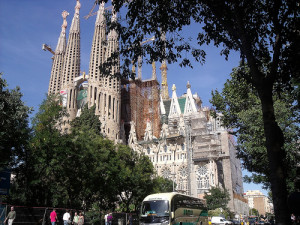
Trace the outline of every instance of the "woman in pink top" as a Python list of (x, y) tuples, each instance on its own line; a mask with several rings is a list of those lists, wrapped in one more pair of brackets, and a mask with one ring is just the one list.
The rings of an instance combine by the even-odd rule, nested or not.
[(55, 225), (57, 218), (56, 210), (54, 208), (50, 215), (51, 224), (54, 225)]

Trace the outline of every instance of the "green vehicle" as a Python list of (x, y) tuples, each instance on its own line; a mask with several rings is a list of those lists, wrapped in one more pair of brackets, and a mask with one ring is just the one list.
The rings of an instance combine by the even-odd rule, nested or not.
[(140, 221), (140, 225), (208, 225), (208, 213), (206, 205), (204, 200), (173, 192), (170, 193), (165, 193), (153, 194), (148, 196), (144, 199), (142, 203), (139, 217)]

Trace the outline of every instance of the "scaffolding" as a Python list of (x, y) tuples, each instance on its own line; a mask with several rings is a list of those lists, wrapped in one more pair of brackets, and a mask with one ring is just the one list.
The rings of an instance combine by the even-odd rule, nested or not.
[(139, 79), (134, 80), (123, 81), (122, 95), (122, 104), (121, 119), (123, 119), (126, 138), (127, 140), (130, 129), (130, 121), (135, 122), (136, 130), (137, 140), (141, 140), (144, 138), (144, 134), (146, 127), (147, 121), (151, 121), (152, 130), (155, 137), (159, 137), (160, 133), (160, 105), (159, 100), (160, 89), (158, 81), (154, 79), (142, 81)]

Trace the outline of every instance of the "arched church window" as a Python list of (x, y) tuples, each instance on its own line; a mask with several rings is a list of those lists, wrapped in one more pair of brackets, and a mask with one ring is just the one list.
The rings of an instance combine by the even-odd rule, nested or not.
[(162, 176), (163, 177), (169, 179), (171, 175), (171, 171), (170, 168), (166, 167), (164, 167), (161, 172)]
[(180, 176), (185, 177), (187, 177), (188, 173), (188, 169), (187, 166), (182, 166), (179, 170), (179, 172)]
[(204, 193), (204, 191), (210, 188), (209, 177), (209, 175), (207, 165), (200, 165), (202, 166), (198, 166), (196, 173), (197, 179), (196, 177), (197, 183), (197, 194)]

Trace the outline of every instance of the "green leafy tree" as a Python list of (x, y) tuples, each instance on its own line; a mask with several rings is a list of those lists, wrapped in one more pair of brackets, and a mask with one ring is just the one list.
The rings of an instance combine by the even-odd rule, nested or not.
[[(262, 113), (260, 109), (260, 100), (256, 91), (252, 89), (250, 85), (245, 81), (243, 73), (250, 73), (249, 68), (241, 66), (234, 69), (231, 75), (231, 79), (227, 80), (222, 91), (220, 92), (216, 90), (212, 92), (212, 98), (210, 102), (214, 105), (217, 111), (222, 113), (222, 121), (225, 126), (231, 128), (233, 133), (237, 138), (237, 148), (238, 152), (237, 156), (242, 159), (243, 166), (248, 170), (254, 174), (251, 177), (245, 176), (246, 182), (263, 183), (266, 189), (270, 189), (270, 168), (265, 166), (268, 162), (267, 150), (265, 144), (266, 140), (265, 138)], [(284, 161), (286, 168), (288, 168), (287, 181), (289, 193), (295, 190), (294, 182), (296, 177), (296, 169), (295, 165), (299, 162), (299, 157), (297, 153), (299, 149), (298, 141), (300, 136), (298, 121), (300, 112), (294, 104), (294, 93), (290, 92), (280, 93), (280, 96), (275, 92), (273, 97), (276, 120), (283, 132), (286, 141), (284, 146), (286, 150), (286, 157)]]
[(218, 216), (222, 215), (223, 216), (226, 218), (234, 218), (234, 213), (230, 212), (230, 210), (229, 209), (225, 209), (225, 210), (221, 208), (216, 208), (218, 209), (210, 210), (208, 211), (208, 215), (209, 217)]
[[(287, 204), (287, 188), (286, 181), (287, 169), (284, 162), (286, 158), (285, 142), (283, 132), (276, 120), (273, 95), (275, 90), (280, 93), (285, 90), (293, 90), (292, 83), (294, 78), (300, 77), (298, 60), (299, 56), (299, 16), (300, 6), (296, 0), (256, 1), (241, 0), (241, 1), (222, 0), (182, 1), (175, 0), (167, 1), (136, 1), (118, 0), (112, 2), (118, 12), (125, 2), (126, 11), (127, 27), (119, 30), (122, 40), (121, 53), (130, 59), (124, 61), (123, 72), (129, 71), (130, 60), (137, 62), (138, 56), (147, 54), (151, 57), (147, 62), (167, 60), (171, 62), (175, 62), (184, 55), (182, 51), (190, 51), (197, 61), (201, 63), (205, 62), (205, 52), (177, 35), (186, 25), (192, 25), (194, 30), (198, 30), (197, 40), (199, 45), (212, 43), (218, 47), (222, 47), (221, 54), (227, 58), (232, 51), (238, 51), (243, 62), (249, 66), (250, 72), (243, 77), (253, 90), (257, 91), (260, 102), (259, 106), (262, 113), (265, 138), (271, 187), (273, 194), (274, 209), (277, 223), (282, 224), (289, 223), (289, 214)], [(155, 35), (155, 41), (142, 46), (139, 44), (145, 37)], [(192, 65), (189, 59), (183, 57), (181, 65)], [(161, 34), (170, 34), (163, 38)]]
[(76, 136), (77, 131), (91, 130), (96, 133), (95, 134), (99, 135), (101, 130), (101, 123), (98, 116), (95, 115), (95, 106), (93, 106), (90, 108), (89, 109), (87, 104), (80, 110), (82, 110), (80, 116), (81, 117), (76, 117), (71, 123), (71, 127), (73, 134), (75, 134)]
[(259, 216), (259, 213), (257, 209), (253, 208), (249, 209), (249, 215), (252, 216)]
[(217, 209), (218, 208), (227, 209), (227, 205), (230, 199), (230, 196), (228, 190), (224, 190), (218, 187), (212, 187), (209, 192), (210, 193), (205, 193), (204, 198), (206, 200), (208, 209), (211, 210)]
[(68, 177), (65, 176), (64, 170), (68, 161), (68, 156), (71, 150), (71, 143), (67, 134), (62, 134), (60, 128), (62, 124), (62, 118), (67, 115), (63, 108), (60, 106), (56, 96), (49, 96), (40, 106), (39, 110), (33, 119), (32, 122), (33, 135), (30, 141), (30, 149), (29, 156), (26, 167), (28, 170), (24, 171), (24, 175), (26, 186), (26, 203), (31, 205), (40, 206), (67, 206), (69, 197), (66, 187), (68, 183)]
[(75, 185), (73, 190), (75, 195), (77, 194), (81, 202), (85, 202), (85, 208), (101, 208), (106, 210), (114, 207), (114, 202), (117, 202), (116, 194), (114, 191), (113, 179), (110, 178), (117, 172), (114, 172), (115, 167), (114, 160), (116, 154), (114, 145), (111, 141), (104, 139), (100, 133), (101, 124), (98, 116), (95, 115), (95, 107), (88, 108), (87, 105), (83, 107), (80, 117), (76, 117), (71, 123), (71, 136), (74, 148), (73, 148), (70, 161), (73, 162), (73, 173), (77, 175), (73, 178), (73, 182)]
[[(153, 181), (154, 183), (154, 188), (153, 193), (159, 193), (168, 192), (172, 192), (173, 190), (173, 181), (169, 179), (161, 177), (162, 176), (159, 176), (155, 177)], [(176, 188), (175, 184), (174, 183), (174, 188)]]
[(19, 168), (24, 168), (16, 177), (16, 181), (13, 185), (11, 200), (13, 202), (20, 202), (27, 205), (65, 207), (82, 207), (82, 203), (85, 202), (84, 208), (90, 208), (94, 202), (105, 201), (105, 205), (111, 204), (111, 199), (107, 200), (106, 196), (110, 196), (109, 192), (109, 185), (105, 180), (109, 180), (109, 158), (115, 154), (115, 147), (110, 141), (104, 140), (100, 134), (100, 125), (99, 120), (94, 113), (94, 108), (84, 108), (81, 117), (75, 119), (72, 124), (72, 133), (68, 134), (62, 132), (63, 118), (68, 118), (66, 112), (59, 104), (59, 99), (55, 96), (49, 96), (41, 105), (39, 111), (33, 119), (33, 134), (29, 144), (30, 148), (28, 152), (28, 160), (19, 166)]
[(25, 105), (22, 99), (22, 94), (19, 87), (9, 90), (6, 80), (2, 78), (2, 73), (0, 73), (0, 144), (0, 170), (4, 168), (13, 168), (21, 162), (26, 159), (26, 150), (29, 138), (30, 138), (29, 115), (32, 111), (32, 109)]
[(127, 146), (123, 145), (119, 145), (117, 151), (116, 162), (118, 174), (115, 178), (116, 180), (115, 186), (118, 191), (118, 195), (120, 199), (120, 202), (123, 206), (123, 210), (127, 212), (130, 210), (129, 206), (133, 203), (136, 207), (142, 202), (143, 198), (149, 194), (153, 192), (153, 181), (152, 177), (154, 173), (153, 165), (149, 158), (143, 154), (140, 154), (134, 151)]

